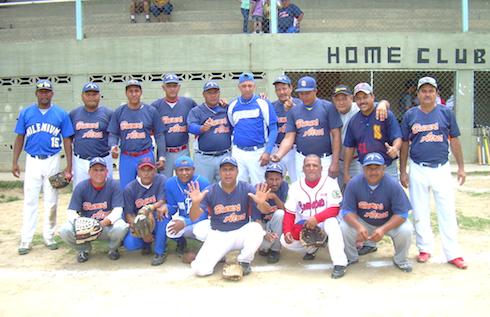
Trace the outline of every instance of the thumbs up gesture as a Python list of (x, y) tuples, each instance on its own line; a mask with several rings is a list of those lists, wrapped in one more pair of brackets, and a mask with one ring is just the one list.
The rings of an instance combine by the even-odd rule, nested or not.
[(386, 142), (385, 141), (385, 146), (387, 150), (386, 153), (389, 156), (393, 159), (397, 158), (399, 153), (399, 151), (396, 147), (392, 146), (391, 146)]

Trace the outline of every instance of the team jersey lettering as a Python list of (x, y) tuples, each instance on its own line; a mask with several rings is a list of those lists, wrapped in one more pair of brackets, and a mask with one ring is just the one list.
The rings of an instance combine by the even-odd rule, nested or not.
[(280, 124), (287, 123), (287, 117), (278, 117), (278, 123)]
[(376, 123), (373, 127), (373, 135), (374, 139), (379, 140), (381, 140), (383, 136), (382, 135), (381, 126), (377, 124)]
[(437, 122), (435, 123), (429, 124), (425, 124), (415, 123), (411, 128), (412, 132), (414, 135), (420, 132), (424, 132), (433, 131), (439, 130), (439, 123)]
[(126, 135), (126, 138), (127, 140), (132, 139), (144, 139), (146, 138), (146, 134), (143, 130), (143, 132), (139, 132), (135, 130), (134, 130), (130, 132)]
[(186, 125), (182, 126), (177, 124), (175, 125), (174, 125), (168, 129), (168, 133), (183, 133), (187, 132), (187, 127)]
[(304, 137), (319, 136), (323, 136), (325, 135), (324, 130), (324, 128), (318, 129), (314, 129), (313, 127), (304, 131), (303, 136)]
[(219, 204), (214, 207), (214, 211), (216, 215), (232, 212), (237, 212), (241, 211), (241, 205), (239, 204), (228, 205), (226, 206), (222, 204)]
[(90, 130), (86, 132), (82, 135), (82, 138), (89, 139), (102, 139), (103, 137), (103, 132), (101, 131), (95, 131), (91, 129), (92, 130)]
[(143, 122), (139, 122), (131, 123), (126, 121), (122, 121), (120, 124), (120, 129), (122, 130), (139, 129), (143, 129), (144, 127), (144, 126)]
[(93, 122), (95, 123), (89, 122), (78, 121), (75, 126), (76, 131), (77, 130), (90, 129), (99, 129), (99, 122)]
[(380, 213), (376, 211), (369, 211), (364, 214), (364, 218), (375, 219), (384, 219), (388, 217), (389, 215), (388, 211), (387, 211)]
[(184, 121), (183, 117), (181, 116), (175, 117), (163, 116), (162, 118), (162, 122), (165, 124), (174, 124), (183, 123)]
[(34, 134), (41, 132), (45, 132), (54, 135), (54, 136), (58, 136), (61, 131), (61, 129), (48, 123), (36, 123), (36, 124), (29, 126), (26, 130), (26, 137), (28, 137)]
[(82, 206), (83, 210), (86, 211), (91, 211), (99, 209), (107, 209), (108, 207), (108, 203), (106, 202), (94, 203), (88, 202), (84, 202)]
[(363, 201), (359, 201), (358, 204), (358, 208), (361, 209), (368, 209), (383, 210), (384, 208), (384, 207), (383, 203), (376, 203)]
[(223, 219), (223, 223), (233, 223), (245, 220), (246, 218), (246, 214), (242, 214), (238, 215), (234, 213), (231, 214), (227, 216)]
[(152, 195), (152, 196), (145, 198), (140, 198), (135, 201), (135, 205), (138, 209), (149, 204), (156, 203), (157, 201), (157, 199), (155, 195)]
[(443, 142), (444, 140), (443, 135), (437, 135), (432, 132), (430, 132), (422, 137), (421, 136), (420, 143), (429, 142)]
[(91, 218), (98, 219), (98, 220), (102, 220), (106, 218), (109, 213), (110, 212), (106, 212), (102, 210), (100, 210), (98, 211), (91, 216)]
[(302, 211), (303, 212), (307, 210), (315, 209), (319, 207), (323, 207), (325, 206), (325, 202), (324, 199), (319, 199), (321, 200), (316, 200), (312, 202), (307, 202), (305, 203), (299, 202), (300, 207)]
[(307, 120), (299, 119), (295, 121), (295, 124), (297, 128), (298, 129), (306, 127), (312, 127), (319, 126), (320, 124), (319, 119), (311, 120)]

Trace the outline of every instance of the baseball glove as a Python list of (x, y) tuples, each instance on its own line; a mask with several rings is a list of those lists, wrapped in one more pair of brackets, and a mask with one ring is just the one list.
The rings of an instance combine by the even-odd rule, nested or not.
[(320, 227), (316, 226), (312, 229), (308, 229), (305, 225), (300, 232), (300, 240), (302, 244), (305, 248), (310, 247), (319, 247), (323, 246), (326, 241), (327, 237), (325, 233)]
[(243, 270), (240, 264), (226, 264), (223, 266), (223, 270), (222, 275), (224, 279), (232, 281), (239, 281), (242, 279), (243, 275)]
[(79, 217), (74, 220), (74, 230), (75, 234), (76, 244), (80, 244), (91, 241), (95, 240), (100, 234), (103, 230), (99, 223), (96, 219), (85, 217)]
[(153, 216), (151, 215), (152, 211), (149, 206), (144, 206), (138, 210), (138, 213), (133, 222), (133, 235), (140, 238), (146, 237), (152, 233), (155, 227), (155, 221)]
[(63, 171), (49, 177), (49, 181), (52, 187), (56, 189), (58, 189), (66, 187), (70, 182), (70, 180), (66, 179), (65, 174)]

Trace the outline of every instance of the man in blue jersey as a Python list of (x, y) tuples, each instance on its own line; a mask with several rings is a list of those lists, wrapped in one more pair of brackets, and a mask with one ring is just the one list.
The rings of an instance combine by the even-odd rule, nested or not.
[[(150, 254), (151, 244), (154, 243), (153, 248), (154, 256), (150, 264), (154, 266), (160, 265), (166, 261), (166, 227), (170, 219), (167, 217), (168, 211), (165, 201), (165, 190), (166, 176), (157, 173), (157, 167), (152, 157), (145, 157), (140, 159), (138, 166), (138, 174), (135, 180), (131, 181), (125, 188), (123, 193), (124, 203), (124, 214), (126, 222), (129, 224), (130, 230), (124, 240), (124, 246), (128, 251), (132, 251), (142, 249), (142, 254), (146, 255)], [(147, 236), (139, 238), (133, 235), (133, 227), (134, 221), (139, 209), (145, 206), (149, 206), (153, 212), (150, 216), (154, 218), (155, 222), (155, 227), (153, 232)]]
[(237, 161), (239, 174), (238, 179), (253, 184), (257, 184), (264, 181), (265, 166), (269, 163), (271, 153), (277, 137), (277, 117), (271, 103), (254, 94), (256, 86), (253, 74), (249, 73), (242, 73), (239, 77), (239, 83), (238, 87), (241, 94), (238, 98), (232, 101), (228, 107), (228, 118), (233, 128), (233, 144), (232, 155)]
[(51, 103), (54, 94), (52, 83), (48, 80), (39, 80), (36, 84), (35, 94), (38, 102), (23, 109), (19, 114), (14, 132), (17, 134), (14, 144), (13, 154), (12, 173), (16, 178), (20, 178), (20, 168), (18, 162), (23, 146), (26, 153), (24, 191), (23, 220), (20, 245), (18, 251), (21, 256), (27, 254), (30, 250), (37, 223), (39, 196), (42, 186), (44, 198), (44, 213), (43, 234), (44, 244), (53, 251), (59, 247), (53, 238), (55, 233), (58, 191), (50, 185), (49, 177), (59, 172), (60, 168), (60, 151), (63, 146), (65, 152), (67, 165), (64, 171), (66, 179), (72, 179), (72, 148), (71, 137), (74, 133), (72, 124), (68, 114), (60, 107)]
[(165, 128), (165, 135), (166, 149), (158, 149), (158, 158), (165, 161), (165, 167), (162, 172), (168, 177), (172, 177), (174, 170), (174, 162), (180, 156), (184, 155), (189, 156), (189, 139), (187, 121), (188, 112), (197, 105), (194, 100), (179, 95), (181, 84), (179, 77), (175, 74), (165, 74), (162, 86), (165, 96), (153, 102), (152, 105), (157, 111), (160, 119)]
[(220, 101), (220, 88), (217, 82), (213, 81), (205, 82), (203, 89), (204, 103), (190, 110), (187, 120), (189, 131), (196, 136), (197, 147), (194, 154), (195, 164), (195, 171), (197, 175), (201, 175), (213, 183), (219, 181), (219, 162), (225, 157), (230, 155), (231, 149), (231, 138), (232, 130), (227, 115), (227, 109)]
[(385, 174), (385, 163), (382, 155), (375, 152), (366, 155), (363, 161), (363, 173), (356, 176), (347, 184), (341, 208), (341, 214), (344, 220), (341, 224), (342, 233), (344, 238), (345, 251), (350, 265), (358, 261), (358, 253), (356, 244), (368, 240), (378, 242), (386, 235), (392, 238), (395, 250), (393, 262), (400, 270), (407, 273), (412, 271), (412, 266), (407, 257), (411, 243), (412, 231), (411, 223), (407, 219), (411, 206), (407, 196), (396, 179)]
[(84, 105), (71, 111), (70, 116), (75, 133), (73, 137), (73, 189), (82, 181), (89, 178), (88, 172), (90, 160), (95, 157), (101, 157), (105, 159), (108, 172), (108, 177), (112, 179), (113, 167), (113, 163), (108, 142), (109, 133), (107, 130), (113, 111), (105, 106), (99, 105), (101, 96), (100, 93), (100, 87), (96, 83), (90, 82), (83, 85), (81, 97)]
[[(409, 109), (403, 117), (402, 124), (403, 143), (400, 154), (400, 179), (403, 186), (409, 188), (410, 196), (414, 209), (413, 213), (416, 235), (416, 244), (419, 251), (417, 262), (422, 263), (427, 262), (431, 256), (434, 246), (434, 239), (431, 228), (430, 190), (434, 196), (441, 239), (445, 256), (448, 262), (460, 269), (467, 269), (467, 264), (463, 258), (457, 239), (458, 230), (455, 206), (455, 191), (449, 165), (449, 146), (458, 166), (457, 173), (457, 178), (460, 185), (464, 184), (465, 176), (463, 154), (459, 138), (460, 133), (454, 113), (449, 109), (436, 103), (437, 93), (437, 81), (431, 77), (423, 77), (418, 81), (417, 95), (420, 105)], [(408, 158), (410, 158), (408, 175), (406, 170)]]
[(89, 161), (89, 178), (82, 181), (75, 187), (67, 211), (67, 222), (60, 228), (60, 235), (63, 240), (78, 252), (76, 260), (80, 263), (85, 262), (89, 259), (89, 253), (91, 249), (91, 242), (86, 242), (82, 244), (77, 244), (75, 236), (74, 225), (75, 219), (79, 217), (87, 217), (97, 219), (100, 225), (103, 229), (97, 240), (109, 240), (109, 248), (108, 257), (112, 260), (118, 260), (120, 256), (118, 248), (123, 240), (128, 230), (128, 226), (122, 218), (123, 206), (123, 197), (117, 181), (108, 177), (107, 161), (101, 157), (95, 157)]
[(188, 185), (192, 182), (198, 182), (201, 190), (206, 189), (209, 185), (209, 181), (204, 177), (195, 172), (194, 163), (190, 157), (186, 156), (181, 156), (175, 162), (175, 175), (166, 181), (165, 187), (166, 197), (170, 220), (167, 226), (166, 231), (168, 238), (177, 239), (177, 253), (181, 256), (184, 252), (187, 244), (185, 238), (191, 238), (203, 241), (206, 239), (210, 226), (207, 216), (203, 212), (203, 215), (195, 221), (192, 221), (189, 216), (191, 202), (188, 192)]
[[(121, 151), (119, 166), (120, 185), (122, 190), (130, 182), (135, 179), (137, 172), (137, 165), (139, 160), (146, 157), (154, 158), (154, 154), (151, 136), (153, 132), (156, 142), (158, 151), (164, 151), (166, 146), (165, 143), (164, 128), (154, 107), (148, 105), (141, 102), (142, 91), (142, 87), (140, 82), (136, 80), (129, 80), (126, 85), (126, 95), (128, 99), (128, 103), (121, 106), (115, 110), (108, 127), (109, 134), (109, 143), (113, 158), (117, 158), (119, 154), (119, 146)], [(164, 160), (162, 158), (158, 160), (157, 167), (163, 168), (164, 164)]]

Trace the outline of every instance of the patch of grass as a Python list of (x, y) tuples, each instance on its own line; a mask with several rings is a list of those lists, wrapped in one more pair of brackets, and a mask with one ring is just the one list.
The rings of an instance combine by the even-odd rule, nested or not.
[[(38, 233), (36, 233), (33, 238), (32, 243), (33, 246), (42, 245), (44, 245), (44, 239), (42, 234)], [(67, 247), (67, 245), (59, 236), (55, 236), (54, 239), (57, 243), (58, 243), (59, 247)]]
[(489, 197), (490, 199), (490, 192), (467, 192), (465, 193), (472, 197)]
[(17, 181), (0, 181), (0, 189), (22, 189), (23, 187), (23, 181), (19, 181), (21, 180)]
[(0, 194), (0, 203), (6, 203), (20, 200), (20, 198), (15, 196), (9, 196), (2, 194)]
[(486, 218), (476, 217), (470, 217), (463, 215), (458, 215), (458, 223), (460, 228), (468, 229), (469, 230), (484, 231), (490, 228), (490, 219)]

